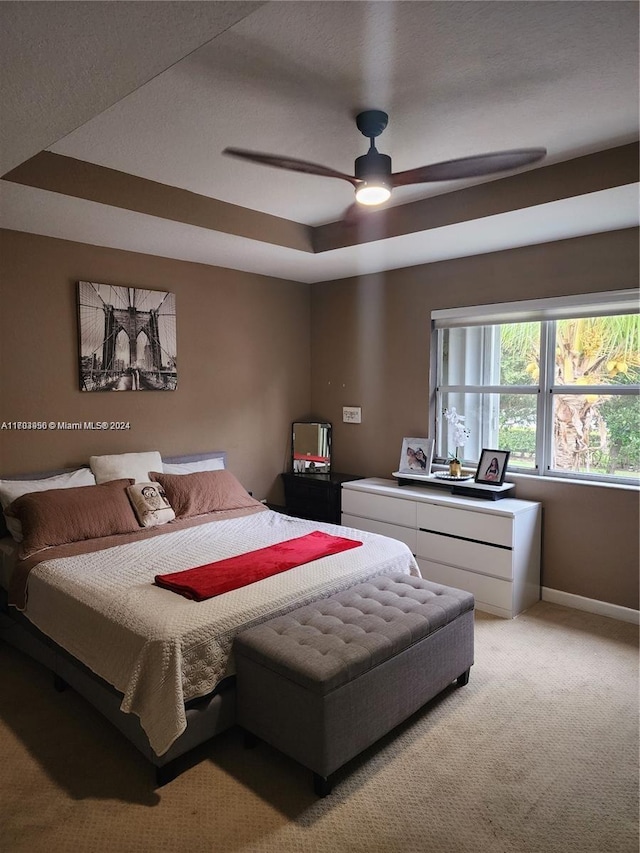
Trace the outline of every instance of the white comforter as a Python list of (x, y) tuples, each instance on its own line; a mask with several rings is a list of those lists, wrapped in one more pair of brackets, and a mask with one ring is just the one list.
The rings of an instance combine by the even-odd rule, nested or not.
[[(137, 714), (155, 752), (161, 756), (186, 728), (184, 702), (207, 694), (234, 669), (230, 655), (233, 638), (241, 629), (381, 574), (401, 572), (420, 576), (417, 565), (407, 546), (395, 540), (357, 530), (296, 519), (269, 511), (240, 518), (216, 521), (185, 530), (84, 555), (43, 561), (31, 571), (26, 616), (41, 630), (124, 694), (121, 710)], [(204, 602), (195, 602), (153, 584), (154, 575), (187, 569), (309, 533), (317, 529), (363, 541), (363, 546), (306, 564)]]

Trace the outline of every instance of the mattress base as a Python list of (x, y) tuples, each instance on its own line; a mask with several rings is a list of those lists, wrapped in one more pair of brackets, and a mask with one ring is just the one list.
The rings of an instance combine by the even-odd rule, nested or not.
[(235, 677), (227, 678), (210, 695), (190, 701), (186, 707), (187, 728), (165, 753), (159, 756), (154, 753), (137, 716), (119, 710), (124, 695), (94, 673), (31, 624), (26, 617), (6, 604), (6, 593), (1, 590), (3, 600), (0, 609), (0, 632), (3, 640), (40, 663), (52, 672), (57, 688), (61, 689), (66, 685), (71, 687), (94, 707), (130, 741), (157, 769), (157, 781), (160, 786), (171, 780), (180, 770), (177, 760), (195, 748), (236, 723), (236, 700)]

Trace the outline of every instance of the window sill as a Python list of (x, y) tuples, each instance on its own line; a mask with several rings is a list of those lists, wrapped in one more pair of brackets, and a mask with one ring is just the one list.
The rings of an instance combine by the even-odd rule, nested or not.
[(551, 482), (568, 484), (574, 486), (602, 487), (635, 492), (640, 492), (640, 485), (631, 482), (627, 483), (623, 482), (607, 482), (603, 481), (562, 476), (555, 476), (551, 474), (545, 476), (536, 474), (528, 474), (517, 472), (511, 473), (507, 471), (507, 479), (517, 482), (520, 480), (524, 481), (529, 480), (542, 481), (546, 483)]
[[(622, 490), (640, 493), (640, 484), (632, 482), (610, 482), (562, 476), (531, 474), (520, 472), (512, 472), (508, 470), (505, 477), (505, 482), (534, 481), (549, 483), (553, 482), (577, 486), (595, 487)], [(448, 466), (445, 464), (434, 463), (431, 470), (447, 470)], [(463, 470), (470, 472), (474, 470), (472, 465), (463, 465)]]

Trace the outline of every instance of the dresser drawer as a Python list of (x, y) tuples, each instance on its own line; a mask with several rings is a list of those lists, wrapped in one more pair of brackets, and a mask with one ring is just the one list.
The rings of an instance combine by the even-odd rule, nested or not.
[(315, 521), (320, 521), (332, 523), (339, 523), (337, 518), (331, 507), (325, 503), (318, 503), (301, 501), (295, 503), (295, 505), (286, 508), (287, 514), (297, 517)]
[(421, 557), (430, 560), (508, 580), (512, 580), (513, 566), (512, 551), (506, 549), (433, 533), (425, 532), (421, 530), (418, 533), (416, 554)]
[(332, 484), (322, 481), (315, 482), (311, 479), (299, 479), (290, 479), (285, 481), (285, 491), (294, 498), (300, 500), (315, 500), (325, 498), (330, 492), (332, 488)]
[(414, 528), (416, 527), (416, 505), (413, 501), (378, 495), (370, 494), (353, 490), (345, 489), (342, 495), (342, 511), (348, 514)]
[(442, 506), (425, 503), (420, 503), (417, 507), (417, 525), (420, 529), (445, 533), (479, 542), (483, 542), (512, 547), (513, 543), (513, 519), (509, 517), (503, 517), (487, 513)]
[(318, 520), (330, 520), (333, 495), (329, 489), (322, 489), (304, 484), (296, 484), (296, 486), (287, 490), (286, 495), (287, 508), (295, 515), (309, 518), (313, 518), (317, 516)]
[(326, 477), (318, 476), (317, 480), (311, 476), (307, 477), (286, 473), (282, 475), (284, 484), (286, 510), (288, 514), (298, 517), (334, 523), (339, 523), (340, 515), (340, 484), (329, 481)]
[(478, 609), (483, 609), (482, 605), (487, 605), (491, 612), (501, 611), (498, 615), (512, 616), (513, 584), (507, 581), (468, 572), (464, 570), (418, 558), (417, 561), (422, 575), (425, 579), (438, 583), (470, 592), (474, 595)]
[(404, 542), (410, 549), (413, 554), (416, 554), (417, 531), (414, 529), (388, 523), (346, 514), (343, 511), (341, 525), (383, 535)]

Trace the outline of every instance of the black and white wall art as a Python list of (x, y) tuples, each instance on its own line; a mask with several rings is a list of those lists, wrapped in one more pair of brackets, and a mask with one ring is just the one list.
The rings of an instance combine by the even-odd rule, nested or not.
[(175, 297), (174, 293), (79, 281), (78, 290), (80, 387), (82, 391), (171, 391), (177, 388), (176, 345), (176, 318)]

